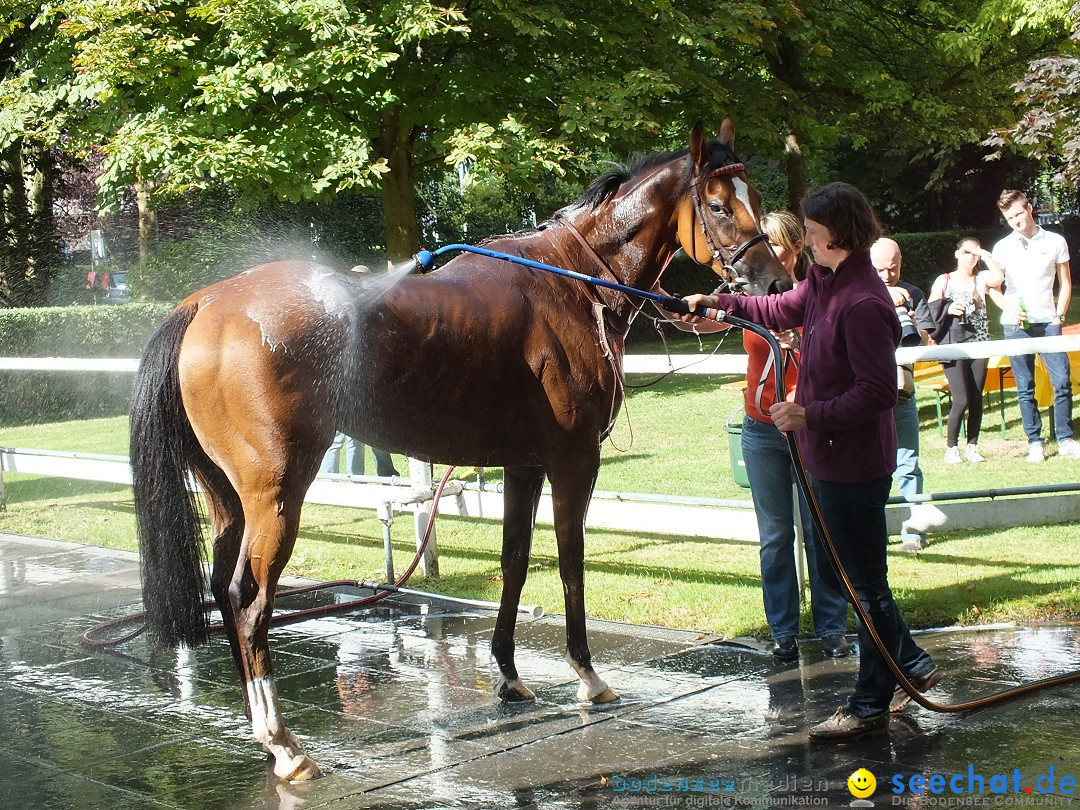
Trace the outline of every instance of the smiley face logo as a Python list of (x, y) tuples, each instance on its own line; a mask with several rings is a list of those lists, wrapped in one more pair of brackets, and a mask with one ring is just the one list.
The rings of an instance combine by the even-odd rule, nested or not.
[(876, 779), (872, 773), (865, 768), (861, 768), (849, 775), (848, 786), (850, 793), (857, 798), (863, 799), (872, 795), (876, 789)]

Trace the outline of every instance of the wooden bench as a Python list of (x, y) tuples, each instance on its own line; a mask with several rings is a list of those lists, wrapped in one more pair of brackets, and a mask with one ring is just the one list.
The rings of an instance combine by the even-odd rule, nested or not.
[(936, 361), (921, 361), (915, 363), (913, 375), (917, 394), (919, 390), (932, 391), (935, 395), (935, 405), (939, 436), (944, 436), (944, 426), (942, 405), (944, 401), (951, 404), (951, 392), (941, 364)]

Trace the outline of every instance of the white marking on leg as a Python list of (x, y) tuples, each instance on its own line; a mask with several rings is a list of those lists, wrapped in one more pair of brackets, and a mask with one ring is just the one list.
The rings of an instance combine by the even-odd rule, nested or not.
[(581, 682), (577, 694), (577, 700), (584, 702), (606, 703), (618, 700), (619, 696), (598, 676), (594, 670), (581, 667), (567, 654), (567, 660), (578, 676)]
[(298, 740), (285, 726), (281, 712), (273, 676), (252, 679), (247, 685), (253, 735), (275, 759), (274, 772), (279, 778), (296, 781), (310, 779), (321, 775), (319, 768), (304, 752)]

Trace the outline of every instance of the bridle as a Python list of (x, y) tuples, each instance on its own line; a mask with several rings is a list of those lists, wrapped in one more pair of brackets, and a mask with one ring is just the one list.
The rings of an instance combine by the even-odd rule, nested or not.
[[(714, 261), (719, 261), (724, 272), (726, 283), (736, 290), (749, 284), (749, 280), (739, 274), (735, 266), (741, 260), (748, 250), (758, 243), (768, 238), (767, 234), (760, 231), (742, 244), (727, 246), (714, 241), (706, 220), (700, 193), (702, 178), (695, 176), (692, 181), (691, 194), (693, 215), (700, 220), (703, 234)], [(743, 163), (733, 163), (718, 167), (705, 178), (705, 182), (718, 177), (727, 176), (745, 172), (746, 168)], [(693, 222), (691, 222), (691, 234), (694, 234)]]

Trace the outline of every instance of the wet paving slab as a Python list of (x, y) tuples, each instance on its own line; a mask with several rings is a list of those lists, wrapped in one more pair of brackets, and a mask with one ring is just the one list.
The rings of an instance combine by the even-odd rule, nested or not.
[[(847, 778), (860, 767), (874, 774), (878, 787), (866, 802), (876, 806), (1071, 806), (1080, 772), (1079, 689), (1071, 683), (974, 712), (936, 713), (915, 705), (890, 720), (888, 730), (846, 745), (809, 745), (805, 729), (832, 713), (852, 687), (856, 661), (825, 659), (812, 641), (803, 645), (799, 666), (781, 665), (756, 643), (720, 643), (693, 633), (601, 622), (590, 622), (590, 641), (597, 670), (622, 698), (601, 707), (576, 700), (577, 681), (563, 657), (564, 631), (559, 617), (518, 621), (517, 658), (524, 681), (537, 693), (534, 703), (504, 707), (492, 697), (498, 674), (488, 651), (494, 616), (438, 602), (389, 600), (345, 614), (308, 619), (272, 630), (272, 652), (285, 721), (325, 771), (325, 777), (300, 785), (275, 779), (245, 717), (233, 661), (223, 637), (195, 650), (160, 650), (141, 636), (106, 649), (82, 645), (81, 634), (96, 624), (140, 609), (138, 561), (132, 553), (0, 534), (0, 749), (0, 808), (402, 808), (486, 808), (759, 807), (854, 806)], [(1001, 628), (919, 634), (947, 676), (930, 695), (941, 704), (971, 700), (1011, 686), (1080, 669), (1080, 626)], [(296, 608), (354, 599), (357, 594), (341, 589), (290, 598)]]

